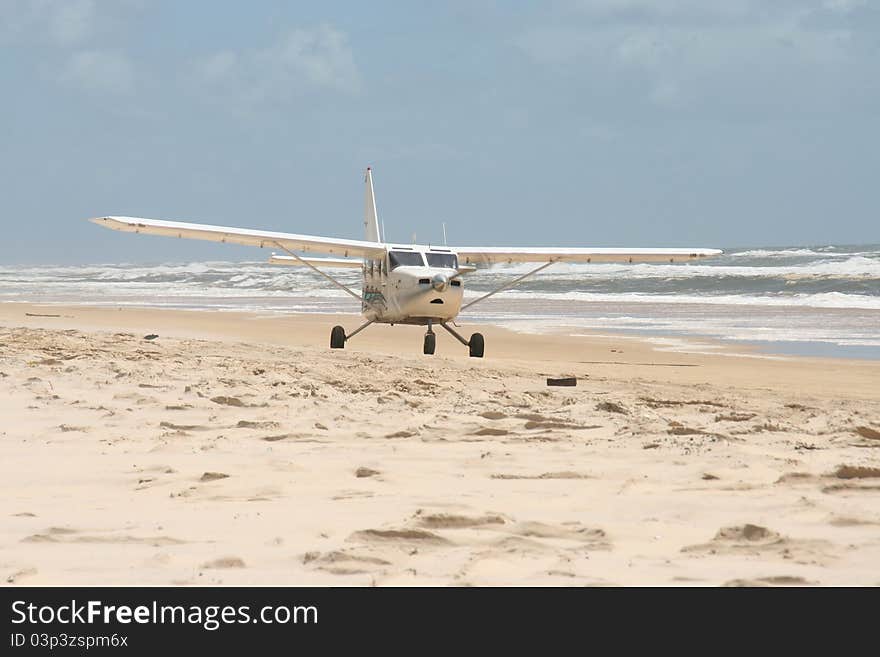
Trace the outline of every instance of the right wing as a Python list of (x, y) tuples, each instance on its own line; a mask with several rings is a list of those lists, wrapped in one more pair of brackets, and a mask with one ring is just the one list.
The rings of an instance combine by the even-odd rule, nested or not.
[(384, 247), (374, 242), (327, 237), (303, 235), (250, 229), (116, 216), (110, 216), (91, 219), (96, 224), (121, 231), (229, 243), (252, 246), (288, 249), (292, 251), (325, 253), (351, 257), (378, 258), (384, 257), (385, 251)]
[(459, 261), (469, 264), (482, 264), (528, 262), (620, 263), (653, 262), (681, 262), (720, 255), (723, 251), (716, 249), (694, 248), (610, 248), (598, 247), (594, 248), (572, 247), (451, 247), (458, 255)]

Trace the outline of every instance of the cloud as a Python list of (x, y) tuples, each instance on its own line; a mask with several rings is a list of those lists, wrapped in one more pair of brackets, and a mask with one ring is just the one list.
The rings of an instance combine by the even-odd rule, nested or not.
[(35, 43), (66, 47), (83, 43), (95, 33), (98, 17), (96, 0), (3, 0), (0, 4), (0, 41), (16, 43)]
[(61, 45), (67, 45), (79, 43), (87, 39), (93, 31), (96, 17), (96, 8), (94, 0), (73, 0), (64, 3), (49, 15), (49, 33), (54, 41)]
[(830, 11), (840, 13), (847, 14), (863, 7), (867, 6), (867, 0), (825, 0), (823, 6)]
[(628, 18), (634, 20), (656, 18), (677, 19), (691, 22), (708, 18), (720, 18), (730, 19), (748, 13), (760, 0), (715, 0), (711, 2), (704, 0), (575, 0), (571, 6), (577, 11), (596, 17), (605, 17)]
[(134, 89), (135, 77), (134, 68), (128, 57), (123, 53), (112, 51), (91, 50), (78, 52), (73, 55), (67, 63), (61, 73), (60, 78), (63, 82), (95, 93), (109, 93), (117, 95), (129, 94)]
[(636, 94), (630, 101), (671, 111), (734, 107), (758, 111), (774, 107), (777, 112), (843, 104), (846, 96), (858, 95), (853, 83), (853, 67), (866, 67), (866, 62), (878, 62), (878, 49), (868, 53), (864, 28), (850, 15), (864, 6), (861, 0), (826, 0), (809, 4), (789, 0), (767, 3), (754, 0), (730, 0), (708, 3), (691, 0), (581, 0), (570, 5), (568, 13), (549, 15), (519, 35), (513, 43), (536, 64), (555, 74), (582, 81), (597, 95)]
[(218, 93), (232, 95), (249, 104), (263, 104), (287, 101), (298, 96), (315, 91), (328, 91), (354, 93), (360, 89), (361, 79), (346, 34), (327, 24), (312, 28), (297, 28), (288, 31), (275, 43), (263, 49), (236, 51), (221, 51), (200, 58), (194, 62), (191, 68), (195, 81)]

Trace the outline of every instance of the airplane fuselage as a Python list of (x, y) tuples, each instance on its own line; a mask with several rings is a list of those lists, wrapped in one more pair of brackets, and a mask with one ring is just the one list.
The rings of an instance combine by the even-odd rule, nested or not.
[(381, 323), (395, 323), (424, 325), (449, 321), (457, 316), (461, 308), (463, 295), (463, 283), (459, 274), (457, 255), (449, 249), (414, 245), (404, 246), (388, 245), (384, 257), (364, 260), (362, 311), (365, 318)]

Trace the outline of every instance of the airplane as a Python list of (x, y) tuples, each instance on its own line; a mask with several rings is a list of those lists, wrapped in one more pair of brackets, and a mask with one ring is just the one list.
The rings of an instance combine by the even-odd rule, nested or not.
[[(484, 335), (475, 332), (467, 339), (449, 325), (464, 310), (559, 262), (590, 263), (681, 262), (720, 255), (722, 250), (701, 248), (585, 248), (563, 247), (457, 247), (388, 243), (380, 236), (371, 167), (366, 168), (365, 179), (364, 240), (356, 240), (120, 216), (108, 216), (89, 219), (95, 223), (119, 231), (194, 239), (278, 249), (287, 255), (272, 254), (268, 261), (273, 264), (308, 267), (359, 301), (365, 322), (349, 334), (339, 324), (331, 329), (330, 349), (343, 349), (348, 341), (374, 323), (426, 325), (423, 354), (434, 355), (436, 344), (435, 326), (440, 326), (467, 348), (471, 357), (483, 358), (485, 349)], [(527, 262), (541, 265), (463, 305), (463, 276), (476, 272), (479, 265)], [(335, 278), (322, 268), (361, 268), (362, 289), (360, 294)], [(311, 252), (341, 257), (311, 258)]]

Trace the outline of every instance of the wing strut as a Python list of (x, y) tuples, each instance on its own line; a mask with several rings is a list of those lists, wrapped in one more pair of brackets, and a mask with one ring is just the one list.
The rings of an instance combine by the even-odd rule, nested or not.
[(307, 266), (355, 298), (359, 301), (363, 301), (362, 295), (358, 294), (345, 285), (341, 283), (331, 276), (316, 267), (310, 262), (307, 260), (302, 258), (292, 251), (283, 246), (280, 242), (276, 241), (275, 243), (278, 247), (286, 252), (302, 264)]
[(523, 275), (476, 299), (461, 307), (460, 311), (463, 311), (469, 307), (500, 292), (510, 288), (526, 278), (535, 274), (555, 263), (557, 260), (551, 260), (547, 262)]

